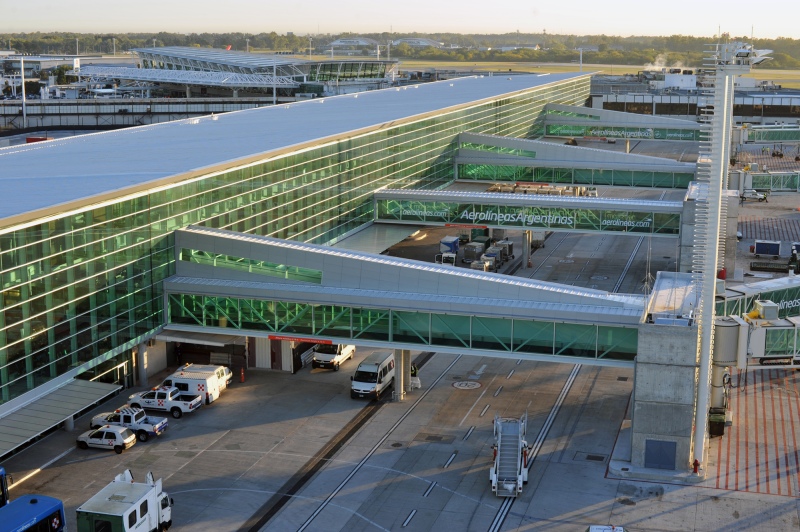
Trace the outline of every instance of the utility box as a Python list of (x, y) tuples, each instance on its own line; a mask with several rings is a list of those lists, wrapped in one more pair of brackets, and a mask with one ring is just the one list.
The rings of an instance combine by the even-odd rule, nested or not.
[(771, 301), (767, 300), (756, 300), (754, 303), (754, 309), (758, 311), (759, 317), (760, 319), (771, 320), (778, 320), (778, 315), (779, 305)]
[(775, 257), (779, 257), (780, 255), (781, 242), (779, 241), (755, 240), (753, 250), (755, 257), (759, 257), (761, 255), (770, 255)]

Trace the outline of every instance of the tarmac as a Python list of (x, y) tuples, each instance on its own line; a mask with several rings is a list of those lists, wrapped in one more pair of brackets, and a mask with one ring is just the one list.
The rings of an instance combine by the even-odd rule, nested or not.
[[(34, 492), (59, 497), (66, 503), (69, 530), (76, 530), (75, 508), (128, 467), (138, 480), (151, 470), (175, 501), (173, 531), (198, 530), (488, 530), (503, 500), (492, 495), (488, 481), (494, 414), (516, 416), (529, 412), (529, 442), (545, 425), (551, 408), (561, 392), (572, 365), (436, 354), (419, 370), (423, 387), (398, 400), (384, 402), (363, 425), (354, 425), (370, 406), (349, 398), (349, 375), (369, 350), (361, 350), (338, 372), (304, 369), (295, 375), (265, 370), (248, 370), (244, 383), (237, 382), (216, 402), (170, 423), (164, 436), (137, 445), (122, 454), (75, 448), (75, 437), (86, 429), (91, 415), (120, 406), (135, 387), (78, 419), (74, 431), (59, 430), (3, 463), (16, 480), (10, 496)], [(575, 380), (532, 465), (528, 484), (512, 506), (500, 530), (576, 531), (592, 525), (617, 525), (631, 531), (800, 530), (800, 453), (800, 373), (779, 369), (733, 372), (730, 399), (730, 423), (724, 435), (709, 440), (708, 460), (699, 476), (686, 469), (668, 481), (624, 478), (613, 475), (613, 461), (624, 461), (630, 451), (626, 434), (632, 385), (632, 369), (581, 366)], [(800, 222), (800, 201), (795, 194), (772, 194), (767, 203), (747, 202), (741, 206), (740, 229), (745, 229), (737, 251), (737, 263), (746, 264), (753, 235), (770, 235)], [(266, 523), (257, 523), (269, 499), (285, 493), (287, 500)], [(453, 387), (454, 383), (479, 383), (480, 387)], [(150, 378), (149, 384), (157, 384), (168, 372)], [(800, 236), (793, 228), (780, 239)], [(648, 471), (631, 471), (644, 479)]]

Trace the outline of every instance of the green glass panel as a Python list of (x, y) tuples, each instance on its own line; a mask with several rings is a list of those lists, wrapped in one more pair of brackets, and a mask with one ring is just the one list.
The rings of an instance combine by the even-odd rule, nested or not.
[(549, 322), (538, 322), (526, 320), (514, 320), (513, 333), (513, 342), (514, 352), (551, 355), (553, 352), (553, 338), (554, 324)]
[(596, 353), (596, 326), (592, 325), (586, 325), (562, 323), (555, 323), (555, 330), (554, 354), (562, 356), (574, 356), (594, 358)]
[(430, 345), (430, 313), (393, 311), (392, 316), (393, 340), (399, 342), (404, 342), (414, 344)]
[(597, 326), (597, 358), (633, 361), (637, 353), (638, 343), (638, 329), (634, 328), (623, 328), (617, 327)]
[(470, 348), (470, 320), (469, 316), (444, 315), (438, 314), (431, 314), (431, 344), (445, 346)]
[(505, 351), (511, 351), (512, 341), (512, 319), (480, 317), (477, 316), (472, 318), (472, 348), (477, 349), (481, 349)]
[(384, 341), (390, 341), (390, 331), (391, 327), (390, 318), (390, 314), (388, 310), (361, 308), (352, 308), (352, 320), (354, 331), (354, 338), (359, 338), (367, 340)]

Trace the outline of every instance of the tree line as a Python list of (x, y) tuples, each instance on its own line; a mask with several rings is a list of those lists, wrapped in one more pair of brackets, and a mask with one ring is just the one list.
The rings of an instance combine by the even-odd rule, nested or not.
[[(701, 37), (677, 35), (662, 37), (633, 36), (625, 37), (598, 35), (587, 36), (520, 33), (492, 34), (455, 34), (451, 33), (402, 35), (389, 33), (303, 35), (268, 33), (195, 33), (185, 34), (160, 32), (153, 33), (97, 34), (63, 33), (32, 33), (0, 34), (0, 48), (7, 48), (28, 54), (97, 54), (124, 53), (136, 48), (159, 46), (182, 46), (206, 48), (227, 48), (243, 51), (248, 47), (255, 51), (307, 53), (310, 47), (318, 54), (326, 52), (334, 40), (341, 38), (366, 37), (376, 40), (384, 49), (380, 55), (386, 58), (388, 43), (402, 37), (428, 38), (444, 44), (443, 48), (416, 48), (403, 44), (391, 48), (392, 58), (474, 62), (478, 61), (567, 62), (579, 60), (579, 49), (584, 48), (583, 61), (587, 63), (629, 65), (661, 64), (665, 66), (680, 65), (690, 68), (701, 67), (709, 44), (737, 40), (752, 43), (757, 49), (773, 49), (768, 67), (779, 69), (800, 69), (800, 40), (787, 38), (755, 39), (728, 35)], [(362, 54), (374, 53), (374, 47), (363, 47)], [(501, 51), (501, 47), (517, 47), (513, 50)]]

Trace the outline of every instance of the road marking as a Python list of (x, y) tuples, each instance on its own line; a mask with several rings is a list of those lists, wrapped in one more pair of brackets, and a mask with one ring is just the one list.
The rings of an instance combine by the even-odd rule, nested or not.
[(409, 515), (406, 519), (402, 525), (403, 528), (405, 528), (409, 523), (414, 516), (417, 510), (415, 509), (411, 511)]
[(475, 426), (471, 426), (467, 433), (465, 435), (462, 439), (463, 440), (467, 440), (474, 430), (475, 428)]
[(428, 496), (435, 486), (436, 486), (437, 482), (433, 481), (435, 482), (432, 482), (424, 494), (423, 497), (428, 497)]
[(10, 490), (16, 487), (40, 472), (47, 467), (53, 463), (67, 455), (72, 452), (76, 448), (72, 447), (71, 448), (52, 459), (19, 480), (16, 481), (10, 486), (7, 488)]
[(458, 452), (456, 449), (443, 467), (444, 468), (448, 468), (449, 466), (453, 461), (458, 453)]
[(491, 404), (487, 404), (483, 409), (481, 412), (479, 417), (483, 417), (488, 409), (489, 409), (490, 405)]
[(503, 386), (500, 386), (494, 394), (494, 397), (497, 397), (501, 392), (503, 388)]
[[(486, 392), (486, 390), (484, 390), (476, 400), (466, 414), (459, 424), (460, 427), (469, 415), (476, 405), (479, 400), (480, 402), (480, 400)], [(477, 383), (475, 384), (479, 384), (481, 383)]]

